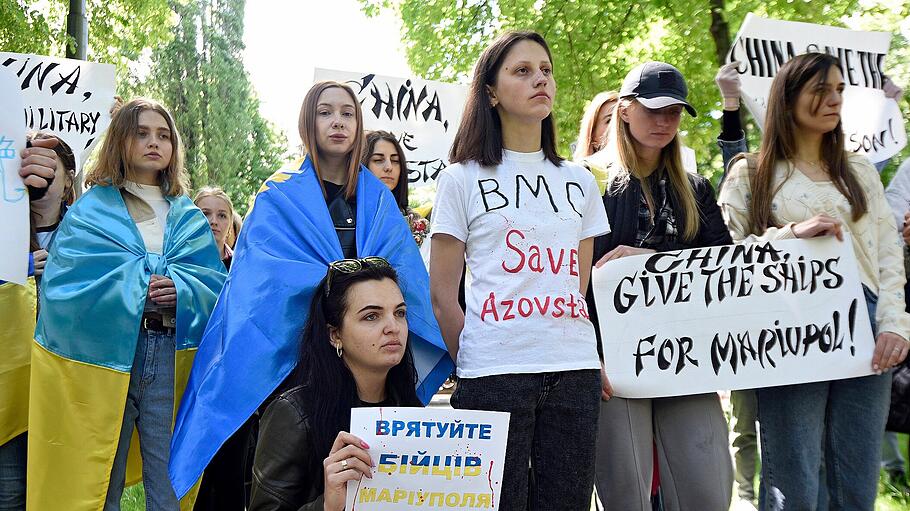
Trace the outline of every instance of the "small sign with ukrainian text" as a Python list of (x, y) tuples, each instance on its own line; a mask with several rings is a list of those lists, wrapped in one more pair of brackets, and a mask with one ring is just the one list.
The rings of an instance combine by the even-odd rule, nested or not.
[(499, 510), (506, 445), (508, 436), (509, 413), (431, 408), (353, 408), (351, 419), (351, 433), (366, 441), (374, 465), (372, 477), (349, 482), (347, 488), (346, 511), (386, 511), (430, 508)]
[(879, 163), (896, 155), (907, 143), (904, 118), (896, 101), (885, 96), (882, 90), (886, 76), (885, 60), (889, 51), (891, 36), (889, 32), (857, 31), (838, 27), (763, 18), (750, 13), (745, 18), (727, 56), (727, 62), (738, 61), (744, 103), (758, 123), (763, 126), (771, 84), (781, 66), (796, 55), (812, 52), (832, 54), (837, 60), (845, 82), (841, 115), (847, 151), (865, 153), (872, 162)]
[(597, 308), (607, 374), (617, 396), (627, 398), (654, 398), (842, 379), (872, 374), (871, 362), (875, 344), (857, 265), (849, 234), (842, 242), (832, 237), (719, 246), (632, 256), (614, 260), (592, 271), (592, 282)]

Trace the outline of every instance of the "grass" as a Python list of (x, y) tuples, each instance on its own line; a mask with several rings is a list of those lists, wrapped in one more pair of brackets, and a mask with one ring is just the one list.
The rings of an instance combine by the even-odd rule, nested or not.
[[(907, 511), (910, 507), (910, 496), (887, 483), (887, 479), (883, 471), (879, 483), (879, 496), (876, 502), (875, 511)], [(125, 489), (121, 502), (121, 511), (145, 511), (145, 497), (143, 485), (140, 483)], [(908, 454), (908, 435), (900, 434), (899, 441), (904, 459), (910, 461)]]

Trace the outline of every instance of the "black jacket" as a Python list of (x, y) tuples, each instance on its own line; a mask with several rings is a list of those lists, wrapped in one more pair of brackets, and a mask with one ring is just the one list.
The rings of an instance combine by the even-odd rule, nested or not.
[[(607, 253), (620, 245), (634, 246), (638, 229), (638, 217), (641, 198), (641, 184), (637, 179), (631, 178), (627, 186), (621, 190), (610, 186), (602, 198), (611, 227), (611, 233), (595, 238), (593, 262), (597, 261)], [(691, 185), (693, 189), (700, 216), (698, 233), (694, 239), (687, 241), (682, 238), (681, 234), (672, 242), (666, 242), (656, 250), (660, 252), (732, 244), (732, 240), (717, 204), (713, 187), (708, 180), (699, 175), (687, 173)], [(590, 284), (586, 296), (590, 319), (595, 325), (598, 352), (603, 358), (597, 312)], [(668, 198), (678, 226), (683, 227), (686, 221), (685, 214), (673, 189), (667, 186)]]
[[(324, 506), (323, 494), (324, 490), (323, 456), (317, 454), (313, 444), (312, 429), (312, 420), (305, 404), (312, 400), (312, 389), (306, 386), (297, 386), (283, 393), (268, 405), (260, 421), (259, 437), (253, 465), (252, 488), (249, 507), (249, 511), (322, 511)], [(410, 403), (392, 396), (382, 403), (376, 404), (361, 403), (362, 406), (418, 406), (420, 402)]]

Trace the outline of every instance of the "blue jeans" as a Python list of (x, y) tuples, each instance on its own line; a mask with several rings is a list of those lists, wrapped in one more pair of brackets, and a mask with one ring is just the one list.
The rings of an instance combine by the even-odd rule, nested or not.
[(22, 433), (0, 446), (0, 511), (25, 511), (26, 481), (27, 433)]
[(134, 426), (138, 429), (142, 462), (142, 473), (146, 498), (146, 509), (158, 511), (179, 511), (179, 505), (168, 475), (168, 466), (173, 418), (175, 366), (175, 338), (173, 332), (167, 333), (141, 330), (130, 376), (130, 382), (119, 442), (112, 469), (104, 511), (119, 511), (124, 486), (128, 452)]
[(509, 374), (460, 379), (450, 401), (454, 408), (510, 412), (509, 431), (499, 509), (503, 511), (521, 510), (574, 511), (589, 509), (594, 485), (595, 444), (599, 411), (601, 381), (599, 370), (580, 370), (551, 373), (529, 374)]
[[(827, 493), (828, 510), (873, 510), (877, 492), (882, 437), (887, 419), (891, 386), (891, 373), (856, 378), (757, 389), (762, 458), (762, 473), (759, 500), (761, 510), (817, 510), (820, 490)], [(867, 292), (867, 304), (874, 331), (876, 297)], [(820, 481), (820, 469), (826, 481)]]

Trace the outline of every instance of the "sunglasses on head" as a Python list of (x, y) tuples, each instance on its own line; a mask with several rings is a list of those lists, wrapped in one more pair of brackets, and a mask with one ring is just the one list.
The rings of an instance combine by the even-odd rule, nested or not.
[(333, 276), (337, 273), (351, 274), (362, 270), (367, 267), (374, 268), (387, 268), (391, 267), (390, 263), (384, 258), (377, 256), (369, 256), (364, 258), (352, 259), (343, 259), (329, 263), (329, 267), (326, 282), (325, 296), (329, 296)]

